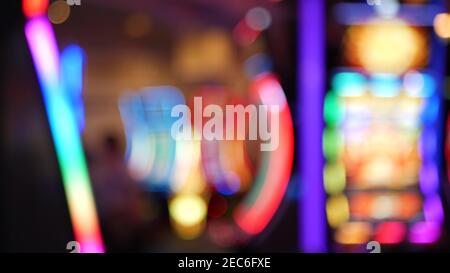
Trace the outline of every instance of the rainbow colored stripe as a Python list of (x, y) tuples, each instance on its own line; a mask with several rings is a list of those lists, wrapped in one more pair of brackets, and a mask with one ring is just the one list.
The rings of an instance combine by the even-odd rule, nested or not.
[(75, 237), (80, 244), (80, 251), (86, 253), (102, 253), (104, 249), (93, 196), (91, 189), (89, 176), (75, 114), (65, 87), (60, 78), (60, 63), (56, 41), (49, 21), (44, 16), (36, 16), (29, 18), (25, 28), (25, 32), (27, 40), (38, 76), (42, 91), (52, 134), (62, 175)]

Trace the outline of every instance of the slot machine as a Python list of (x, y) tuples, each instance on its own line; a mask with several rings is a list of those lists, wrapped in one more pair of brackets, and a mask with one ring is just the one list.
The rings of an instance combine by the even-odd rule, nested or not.
[(324, 75), (323, 80), (328, 83), (323, 98), (323, 122), (321, 143), (322, 155), (320, 180), (322, 185), (317, 185), (323, 206), (319, 212), (326, 223), (317, 221), (323, 227), (322, 232), (315, 235), (321, 243), (321, 251), (367, 252), (366, 245), (371, 241), (376, 241), (383, 247), (391, 248), (409, 246), (406, 250), (413, 250), (438, 244), (444, 235), (444, 209), (442, 200), (441, 185), (443, 180), (441, 156), (442, 144), (442, 81), (445, 58), (444, 44), (433, 30), (434, 17), (445, 11), (443, 1), (386, 1), (379, 2), (341, 2), (330, 7), (332, 21), (327, 25), (336, 28), (340, 41), (336, 48), (337, 56), (329, 56), (332, 67), (328, 76)]

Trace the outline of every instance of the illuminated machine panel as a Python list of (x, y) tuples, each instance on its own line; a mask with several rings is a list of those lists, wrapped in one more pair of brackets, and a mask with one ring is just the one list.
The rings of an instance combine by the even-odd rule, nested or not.
[[(322, 146), (325, 162), (323, 168), (323, 184), (326, 195), (325, 211), (328, 225), (332, 230), (332, 240), (342, 246), (365, 245), (373, 239), (383, 245), (410, 244), (436, 244), (442, 235), (444, 216), (440, 193), (439, 151), (440, 147), (441, 92), (439, 82), (443, 71), (438, 59), (442, 58), (442, 45), (430, 27), (443, 2), (437, 1), (428, 4), (414, 5), (387, 0), (384, 5), (372, 6), (365, 3), (357, 4), (339, 4), (334, 7), (335, 16), (340, 23), (349, 26), (344, 30), (342, 53), (343, 67), (333, 69), (329, 89), (324, 98), (324, 114), (325, 127), (323, 131)], [(420, 21), (414, 21), (414, 14), (423, 9), (431, 10), (430, 15), (420, 17)], [(347, 17), (349, 13), (366, 14), (366, 18)], [(344, 248), (353, 251), (359, 248)]]
[[(159, 192), (167, 198), (172, 227), (178, 236), (184, 239), (195, 239), (206, 231), (212, 241), (221, 246), (229, 246), (244, 242), (252, 236), (259, 234), (268, 226), (279, 206), (286, 191), (290, 177), (293, 160), (294, 135), (290, 110), (283, 90), (278, 79), (273, 73), (265, 72), (254, 75), (248, 89), (248, 98), (240, 100), (230, 97), (231, 91), (219, 86), (203, 86), (195, 92), (194, 98), (188, 98), (177, 88), (169, 86), (149, 87), (137, 92), (130, 92), (122, 96), (119, 102), (119, 106), (127, 138), (126, 162), (132, 176), (151, 192)], [(278, 147), (272, 151), (258, 151), (261, 160), (254, 166), (248, 158), (250, 141), (242, 139), (224, 140), (200, 138), (203, 123), (207, 125), (211, 119), (202, 116), (203, 106), (231, 107), (249, 105), (260, 106), (278, 106), (276, 112), (269, 110), (266, 115), (272, 121), (271, 115), (278, 115), (280, 136), (276, 138)], [(188, 125), (190, 138), (173, 138), (172, 125), (181, 122)], [(190, 114), (183, 113), (180, 117), (171, 115), (175, 106), (185, 106)], [(240, 116), (233, 112), (229, 118), (235, 122)]]

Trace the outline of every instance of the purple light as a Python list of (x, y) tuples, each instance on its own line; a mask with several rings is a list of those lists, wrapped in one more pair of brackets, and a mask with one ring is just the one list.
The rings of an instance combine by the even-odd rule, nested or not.
[(440, 224), (433, 222), (417, 222), (411, 227), (409, 237), (410, 242), (417, 244), (427, 244), (432, 243), (438, 240), (441, 232), (441, 229)]
[[(374, 18), (377, 14), (374, 8), (366, 3), (340, 3), (335, 6), (333, 12), (338, 22), (345, 25), (354, 25), (365, 24), (370, 18)], [(436, 15), (442, 11), (441, 6), (434, 4), (423, 5), (411, 4), (407, 4), (403, 3), (400, 8), (398, 17), (403, 18), (411, 25), (420, 26), (428, 26), (433, 25), (433, 21)]]
[(424, 163), (426, 164), (423, 164), (420, 170), (419, 175), (420, 179), (419, 184), (421, 192), (425, 195), (429, 195), (435, 193), (439, 186), (439, 179), (438, 170), (436, 164), (432, 163), (427, 163), (429, 164)]
[[(425, 127), (422, 132), (420, 140), (420, 147), (422, 155), (422, 160), (430, 161), (434, 161), (434, 159), (436, 155), (438, 147), (437, 139), (438, 139), (436, 130), (430, 126), (431, 127)], [(435, 107), (428, 104), (429, 106), (434, 108)]]
[(439, 196), (440, 195), (436, 194), (433, 196), (425, 199), (424, 204), (424, 214), (426, 221), (431, 222), (442, 223), (444, 220), (444, 214), (441, 201)]
[(40, 82), (52, 85), (59, 85), (59, 62), (59, 58), (56, 40), (55, 40), (53, 31), (49, 22), (43, 17), (37, 17), (27, 23), (25, 29), (27, 38), (30, 45), (30, 49), (36, 69), (40, 78)]
[(299, 206), (300, 248), (305, 252), (327, 252), (325, 212), (325, 197), (322, 174), (323, 163), (322, 150), (322, 141), (323, 121), (322, 116), (323, 96), (325, 89), (325, 41), (324, 32), (325, 12), (323, 0), (300, 0), (298, 7), (298, 45), (299, 49), (298, 60), (298, 81), (299, 105), (297, 114), (299, 118), (300, 142), (298, 153), (300, 157), (301, 196)]

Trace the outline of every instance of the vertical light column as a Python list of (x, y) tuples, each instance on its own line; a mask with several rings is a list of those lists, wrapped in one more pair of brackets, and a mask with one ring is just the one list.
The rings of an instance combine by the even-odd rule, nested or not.
[[(53, 32), (50, 23), (44, 14), (46, 9), (42, 7), (47, 1), (30, 1), (23, 1), (25, 14), (30, 18), (25, 27), (25, 34), (36, 70), (42, 91), (51, 131), (63, 180), (65, 192), (67, 197), (69, 210), (76, 240), (80, 243), (80, 252), (103, 252), (104, 250), (94, 200), (91, 190), (88, 172), (78, 128), (76, 117), (69, 99), (66, 88), (61, 79), (59, 54)], [(40, 7), (33, 10), (29, 7)], [(31, 12), (35, 10), (40, 12)]]
[(298, 5), (298, 61), (298, 97), (299, 101), (297, 111), (300, 143), (298, 153), (300, 157), (300, 181), (301, 189), (299, 201), (299, 235), (300, 249), (305, 252), (327, 252), (325, 212), (325, 195), (323, 187), (322, 168), (323, 168), (322, 139), (323, 123), (322, 116), (323, 96), (325, 88), (325, 0), (299, 0)]
[(60, 70), (62, 83), (65, 87), (65, 91), (67, 94), (69, 101), (72, 105), (73, 111), (75, 115), (79, 129), (81, 133), (84, 131), (85, 122), (84, 111), (84, 106), (82, 98), (83, 76), (83, 68), (85, 60), (85, 54), (82, 48), (77, 45), (73, 44), (68, 46), (61, 51), (60, 64), (61, 68)]

